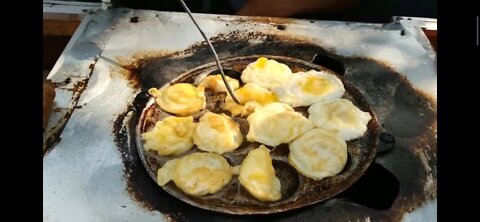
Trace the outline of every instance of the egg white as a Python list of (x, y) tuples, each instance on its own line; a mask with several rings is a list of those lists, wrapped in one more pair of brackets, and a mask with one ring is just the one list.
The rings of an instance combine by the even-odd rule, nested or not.
[(202, 196), (208, 194), (213, 194), (217, 192), (230, 182), (232, 178), (232, 168), (225, 159), (225, 158), (218, 154), (212, 153), (205, 153), (194, 153), (181, 158), (167, 161), (157, 172), (157, 183), (162, 187), (172, 180), (178, 188), (179, 188), (188, 195), (197, 196)]
[(243, 71), (241, 76), (241, 80), (245, 83), (255, 83), (267, 89), (269, 89), (286, 84), (292, 77), (292, 72), (288, 66), (284, 64), (278, 62), (272, 59), (268, 59), (263, 57), (261, 57), (254, 62), (249, 64)]
[(288, 161), (298, 172), (307, 177), (317, 181), (336, 175), (342, 171), (347, 161), (348, 154), (347, 153), (347, 146), (345, 141), (336, 134), (320, 128), (315, 128), (302, 135), (289, 144), (289, 148), (290, 152), (288, 156)]
[(350, 101), (345, 99), (339, 99), (334, 101), (320, 102), (316, 103), (309, 107), (308, 111), (309, 115), (309, 120), (317, 127), (325, 129), (339, 134), (343, 139), (347, 141), (361, 137), (367, 130), (367, 125), (371, 118), (370, 113), (361, 110)]
[(275, 96), (271, 91), (260, 86), (254, 83), (247, 83), (242, 87), (234, 91), (234, 93), (240, 104), (235, 103), (230, 95), (227, 95), (223, 107), (224, 110), (228, 110), (233, 116), (238, 116), (245, 117), (249, 115), (254, 112), (256, 108), (276, 101), (277, 100)]
[(316, 102), (323, 101), (328, 101), (340, 98), (342, 97), (345, 91), (342, 81), (334, 75), (323, 71), (318, 71), (313, 70), (306, 72), (299, 72), (294, 74), (292, 79), (287, 84), (276, 87), (271, 90), (277, 96), (279, 101), (290, 105), (294, 107), (304, 106), (308, 106)]
[(308, 119), (299, 113), (295, 112), (293, 108), (283, 103), (274, 102), (258, 108), (247, 118), (249, 125), (249, 130), (247, 136), (247, 141), (256, 141), (271, 146), (276, 146), (283, 143), (288, 143), (312, 128), (313, 126)]
[[(211, 89), (215, 92), (227, 92), (227, 89), (220, 74), (216, 74), (218, 75), (209, 75), (203, 78), (200, 83), (199, 85), (203, 86), (207, 89)], [(235, 90), (239, 88), (239, 81), (235, 79), (228, 76), (226, 76), (226, 78), (227, 82), (232, 90)]]
[(184, 153), (191, 149), (194, 146), (192, 136), (194, 128), (193, 116), (185, 117), (179, 117), (171, 116), (157, 122), (154, 127), (149, 131), (142, 134), (142, 138), (145, 142), (144, 149), (148, 151), (151, 150), (157, 151), (158, 155), (164, 156), (169, 155), (179, 155)]
[(216, 114), (211, 112), (207, 112), (201, 117), (199, 121), (196, 125), (193, 134), (193, 140), (198, 149), (205, 151), (217, 153), (221, 154), (227, 152), (233, 151), (239, 147), (243, 141), (243, 137), (240, 130), (239, 125), (228, 116), (224, 114)]
[(194, 85), (186, 83), (178, 83), (167, 87), (167, 88), (159, 90), (155, 88), (148, 89), (148, 93), (156, 98), (157, 103), (161, 109), (179, 116), (188, 116), (197, 113), (206, 106), (206, 98), (204, 94), (204, 86), (195, 87)]
[(272, 164), (272, 159), (270, 156), (270, 150), (263, 145), (255, 149), (249, 151), (240, 168), (239, 177), (240, 184), (253, 196), (257, 199), (264, 202), (271, 201), (278, 201), (281, 197), (281, 185), (279, 179), (275, 176), (275, 171)]

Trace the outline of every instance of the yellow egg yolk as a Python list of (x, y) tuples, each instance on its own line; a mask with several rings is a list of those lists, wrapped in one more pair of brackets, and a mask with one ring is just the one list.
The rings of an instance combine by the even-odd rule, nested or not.
[(325, 94), (329, 92), (334, 89), (333, 88), (331, 82), (324, 78), (322, 78), (310, 76), (310, 77), (305, 78), (307, 79), (301, 83), (301, 88), (303, 92), (311, 94), (320, 96)]
[(265, 67), (268, 60), (268, 59), (264, 57), (259, 57), (261, 58), (257, 59), (256, 63), (256, 67), (260, 68), (264, 68)]

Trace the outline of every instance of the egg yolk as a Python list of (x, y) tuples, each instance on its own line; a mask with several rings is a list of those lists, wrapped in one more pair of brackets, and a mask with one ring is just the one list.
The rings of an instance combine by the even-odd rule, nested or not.
[(175, 114), (179, 116), (186, 116), (194, 114), (198, 112), (205, 107), (206, 103), (206, 99), (204, 94), (205, 86), (200, 86), (196, 87), (191, 84), (185, 83), (179, 83), (167, 87), (167, 88), (159, 90), (155, 88), (148, 89), (149, 94), (155, 97), (155, 100), (162, 110)]
[(199, 94), (197, 90), (193, 85), (179, 83), (181, 84), (176, 84), (170, 87), (169, 88), (169, 89), (165, 91), (166, 95), (173, 101), (181, 103), (188, 103), (189, 99), (195, 98), (199, 96)]
[(212, 77), (209, 77), (211, 78), (206, 77), (205, 83), (207, 87), (205, 88), (215, 88), (219, 87), (217, 85), (218, 81), (223, 81), (220, 75), (216, 75)]
[(306, 80), (301, 83), (301, 88), (303, 92), (311, 94), (320, 96), (325, 94), (333, 90), (332, 84), (328, 80), (324, 78), (314, 77), (311, 76), (306, 78)]
[(264, 57), (261, 57), (257, 59), (256, 63), (256, 67), (260, 68), (264, 68), (265, 67), (268, 60), (268, 59)]
[(208, 115), (208, 120), (207, 120), (210, 124), (211, 127), (221, 132), (225, 132), (227, 130), (227, 126), (224, 123), (223, 119), (219, 118), (219, 117), (214, 115), (210, 115), (209, 117)]
[[(221, 75), (219, 74), (215, 74), (217, 75), (209, 75), (203, 78), (199, 85), (200, 86), (204, 86), (205, 88), (213, 90), (215, 92), (227, 92), (227, 89), (225, 83), (224, 83)], [(228, 76), (226, 76), (226, 79), (229, 85), (232, 90), (235, 90), (239, 88), (239, 81)]]
[(227, 96), (224, 105), (224, 109), (229, 111), (235, 116), (241, 115), (242, 116), (247, 116), (254, 111), (256, 107), (265, 105), (274, 102), (278, 100), (276, 95), (268, 90), (257, 85), (253, 83), (248, 83), (244, 86), (234, 91), (235, 96), (236, 96), (240, 103), (241, 104), (236, 104), (230, 96)]
[(255, 91), (245, 87), (239, 89), (234, 92), (237, 97), (240, 101), (239, 102), (243, 104), (250, 101), (255, 101), (263, 105), (273, 102), (277, 100), (275, 95), (273, 93), (269, 92), (268, 93)]

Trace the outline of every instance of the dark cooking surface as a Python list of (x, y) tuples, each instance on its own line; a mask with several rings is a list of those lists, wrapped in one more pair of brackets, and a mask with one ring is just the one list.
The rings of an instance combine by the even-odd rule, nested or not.
[[(268, 214), (286, 211), (306, 206), (331, 197), (345, 190), (358, 180), (369, 166), (375, 156), (379, 132), (376, 118), (371, 108), (359, 92), (350, 83), (343, 81), (346, 91), (343, 97), (351, 101), (362, 110), (371, 113), (372, 117), (368, 125), (368, 130), (361, 138), (353, 140), (347, 142), (348, 156), (348, 161), (342, 172), (335, 176), (317, 182), (299, 174), (287, 161), (288, 145), (284, 144), (270, 148), (275, 172), (281, 183), (282, 198), (274, 202), (261, 202), (252, 197), (239, 183), (237, 177), (233, 177), (232, 181), (216, 194), (199, 197), (194, 197), (187, 195), (176, 187), (172, 182), (163, 187), (167, 192), (178, 198), (198, 207), (215, 211), (236, 214)], [(162, 110), (151, 100), (137, 123), (136, 144), (143, 162), (152, 179), (156, 181), (158, 168), (167, 161), (178, 157), (160, 157), (154, 151), (146, 152), (143, 147), (144, 143), (141, 139), (140, 134), (149, 130), (158, 121), (170, 115)], [(262, 144), (247, 141), (248, 124), (245, 118), (235, 117), (232, 119), (239, 124), (244, 140), (240, 147), (234, 151), (221, 154), (234, 166), (240, 166), (247, 153)], [(222, 60), (222, 65), (230, 77), (240, 80), (241, 70), (261, 56), (255, 54), (254, 56), (238, 57)], [(206, 90), (206, 109), (192, 116), (196, 122), (207, 109), (216, 113), (230, 114), (222, 109), (226, 93), (216, 93)], [(215, 64), (211, 63), (187, 72), (163, 87), (182, 82), (194, 83), (198, 77), (208, 74), (217, 74), (218, 71)], [(264, 56), (282, 63), (297, 71), (320, 70), (334, 74), (332, 71), (311, 63), (286, 57), (270, 56)], [(307, 107), (297, 107), (295, 111), (308, 115)], [(195, 146), (193, 149), (180, 157), (199, 151)]]
[[(343, 221), (350, 219), (364, 219), (368, 217), (373, 221), (381, 220), (398, 221), (404, 213), (412, 211), (427, 201), (436, 198), (436, 103), (416, 90), (400, 75), (386, 65), (370, 59), (339, 57), (318, 46), (293, 39), (288, 39), (251, 33), (248, 37), (258, 39), (261, 43), (253, 45), (245, 39), (237, 39), (234, 35), (215, 37), (215, 45), (220, 57), (229, 57), (259, 54), (287, 56), (310, 61), (318, 54), (334, 59), (326, 59), (319, 55), (314, 62), (335, 70), (345, 70), (344, 78), (358, 88), (378, 116), (380, 126), (390, 134), (384, 134), (384, 143), (379, 145), (386, 151), (377, 155), (376, 164), (372, 165), (365, 175), (350, 189), (333, 199), (307, 207), (283, 213), (265, 216), (238, 216), (216, 213), (191, 206), (166, 193), (151, 180), (141, 163), (135, 147), (127, 145), (136, 143), (128, 134), (134, 131), (135, 114), (130, 120), (129, 129), (121, 123), (130, 111), (141, 109), (147, 98), (144, 93), (140, 93), (131, 107), (118, 117), (114, 127), (117, 144), (122, 154), (126, 168), (125, 173), (129, 191), (133, 198), (150, 210), (157, 210), (170, 216), (173, 220), (184, 221), (250, 221), (255, 218), (279, 221), (304, 221), (308, 220)], [(187, 56), (182, 58), (162, 56), (140, 60), (134, 64), (129, 64), (131, 81), (145, 90), (151, 87), (161, 85), (181, 73), (203, 64), (214, 61), (205, 45), (197, 44), (186, 50)]]

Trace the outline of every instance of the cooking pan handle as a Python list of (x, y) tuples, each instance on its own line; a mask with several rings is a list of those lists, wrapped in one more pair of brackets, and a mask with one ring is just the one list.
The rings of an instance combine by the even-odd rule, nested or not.
[(383, 154), (388, 152), (392, 150), (395, 146), (395, 137), (391, 134), (384, 130), (379, 134), (378, 141), (378, 145), (376, 150), (376, 154)]
[(377, 144), (375, 152), (375, 156), (373, 158), (372, 164), (382, 162), (381, 160), (386, 156), (395, 148), (396, 142), (395, 136), (394, 136), (381, 127), (380, 127), (378, 136), (377, 137)]
[(310, 62), (320, 66), (322, 66), (328, 69), (329, 69), (342, 77), (345, 73), (345, 63), (341, 60), (325, 53), (320, 52), (316, 54), (315, 54)]

